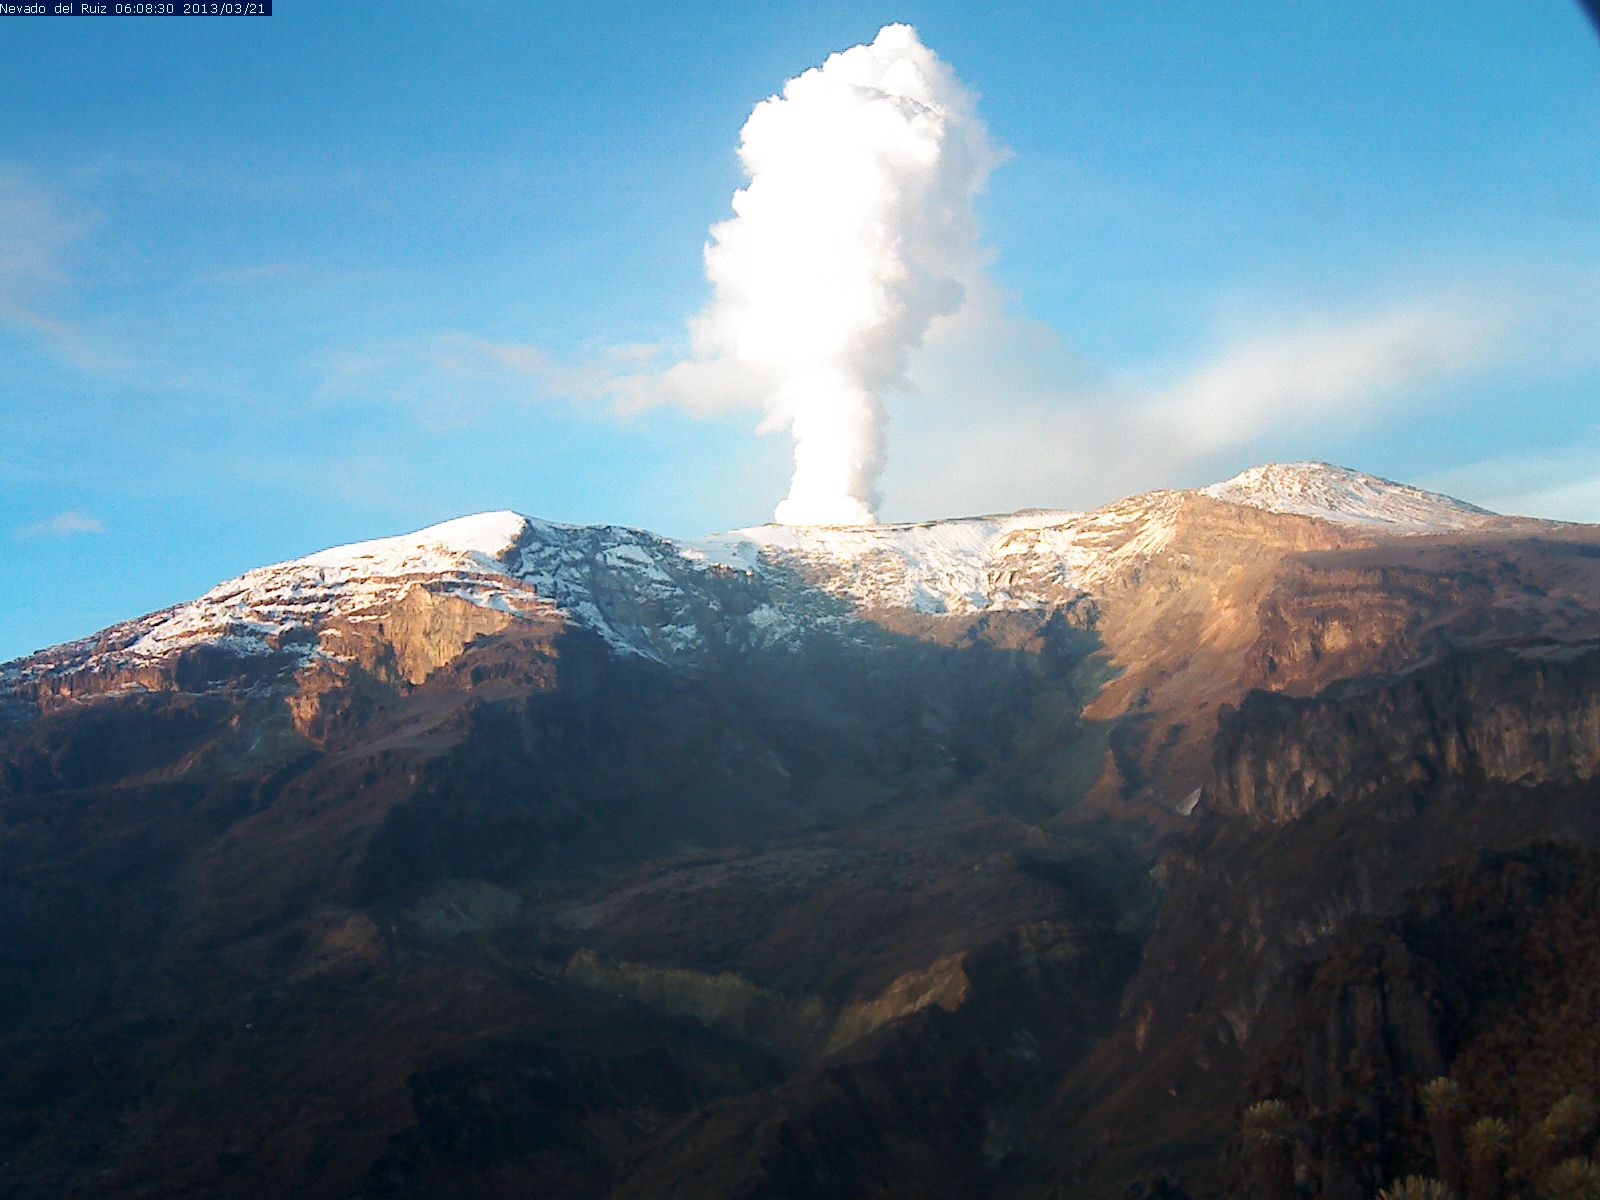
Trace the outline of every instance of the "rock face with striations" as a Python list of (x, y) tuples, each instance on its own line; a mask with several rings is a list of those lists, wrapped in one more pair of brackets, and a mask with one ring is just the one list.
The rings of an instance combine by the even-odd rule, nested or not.
[(1216, 767), (1206, 801), (1218, 810), (1264, 821), (1291, 822), (1321, 804), (1349, 802), (1406, 786), (1472, 779), (1524, 785), (1585, 783), (1600, 774), (1600, 644), (1538, 641), (1456, 651), (1392, 677), (1350, 683), (1306, 699), (1256, 692), (1240, 710), (1225, 713), (1216, 743)]
[[(1524, 521), (1321, 463), (1260, 468), (1208, 489), (1137, 496), (1089, 514), (1047, 511), (864, 529), (760, 527), (689, 542), (496, 512), (252, 571), (190, 602), (0, 667), (0, 1196), (53, 1196), (1004, 1196), (1121, 1194), (1128, 1185), (1220, 1195), (1233, 1116), (1319, 1002), (1318, 1079), (1293, 1075), (1297, 1103), (1322, 1111), (1353, 1094), (1340, 1062), (1383, 1063), (1397, 1078), (1450, 1057), (1451, 1030), (1424, 1028), (1430, 993), (1400, 954), (1329, 999), (1303, 976), (1464, 856), (1533, 839), (1595, 839), (1600, 705), (1600, 536), (1593, 528)], [(1360, 1123), (1298, 1153), (1362, 1181)]]

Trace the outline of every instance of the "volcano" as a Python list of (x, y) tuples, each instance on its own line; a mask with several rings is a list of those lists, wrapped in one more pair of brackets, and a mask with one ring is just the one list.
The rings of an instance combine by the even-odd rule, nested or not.
[[(1204, 489), (1143, 494), (1088, 513), (1045, 510), (907, 524), (756, 527), (691, 541), (492, 512), (253, 570), (190, 601), (0, 667), (0, 1196), (42, 1197), (993, 1197), (1232, 1194), (1249, 1179), (1237, 1116), (1254, 1100), (1278, 1098), (1298, 1115), (1290, 1149), (1305, 1189), (1352, 1200), (1404, 1172), (1427, 1171), (1415, 1085), (1452, 1072), (1483, 1114), (1531, 1123), (1560, 1091), (1600, 1091), (1600, 1060), (1574, 1050), (1600, 947), (1586, 899), (1600, 875), (1600, 528), (1506, 516), (1338, 466), (1266, 465)], [(1553, 960), (1530, 949), (1556, 929), (1565, 949)]]

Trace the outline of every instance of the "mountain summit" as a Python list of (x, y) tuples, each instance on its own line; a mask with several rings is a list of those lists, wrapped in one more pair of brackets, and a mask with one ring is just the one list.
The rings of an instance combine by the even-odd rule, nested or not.
[(1200, 489), (1204, 494), (1226, 502), (1247, 505), (1271, 511), (1413, 533), (1434, 533), (1491, 526), (1496, 515), (1476, 506), (1442, 495), (1326, 463), (1265, 464), (1245, 471), (1227, 481)]

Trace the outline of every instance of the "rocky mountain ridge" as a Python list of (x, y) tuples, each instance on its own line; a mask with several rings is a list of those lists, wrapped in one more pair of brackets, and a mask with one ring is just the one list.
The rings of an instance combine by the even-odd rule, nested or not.
[[(1231, 505), (1330, 522), (1379, 536), (1513, 528), (1529, 522), (1497, 516), (1452, 499), (1323, 463), (1263, 466), (1194, 492), (1154, 492), (1085, 513), (1034, 509), (1003, 516), (855, 527), (760, 526), (685, 542), (623, 527), (565, 525), (502, 511), (459, 518), (414, 533), (343, 546), (248, 572), (187, 603), (112, 627), (100, 634), (0, 666), (0, 688), (89, 672), (117, 674), (202, 649), (237, 657), (307, 661), (347, 657), (341, 641), (423, 589), (435, 606), (477, 608), (489, 614), (465, 624), (475, 633), (501, 629), (510, 621), (576, 624), (597, 634), (616, 650), (668, 663), (693, 663), (709, 642), (780, 643), (808, 626), (833, 623), (854, 612), (898, 609), (927, 615), (1039, 610), (1102, 591), (1167, 549), (1179, 508), (1204, 496)], [(846, 606), (818, 604), (807, 588), (837, 599)], [(426, 675), (420, 663), (401, 672)]]

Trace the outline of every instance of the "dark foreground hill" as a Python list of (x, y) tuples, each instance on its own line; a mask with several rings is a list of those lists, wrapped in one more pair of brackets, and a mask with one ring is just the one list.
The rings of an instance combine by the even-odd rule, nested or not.
[(1593, 898), (1600, 883), (1600, 530), (1510, 519), (1335, 467), (1266, 467), (1209, 490), (1138, 497), (1092, 514), (1047, 513), (859, 529), (763, 528), (682, 545), (635, 530), (561, 526), (498, 513), (259, 570), (186, 604), (0, 669), (0, 1197), (1008, 1197), (1237, 1192), (1253, 1185), (1235, 1131), (1244, 1106), (1269, 1097), (1289, 1105), (1301, 1188), (1342, 1200), (1429, 1165), (1416, 1085), (1452, 1071), (1477, 1113), (1529, 1126), (1558, 1093), (1596, 1088)]

